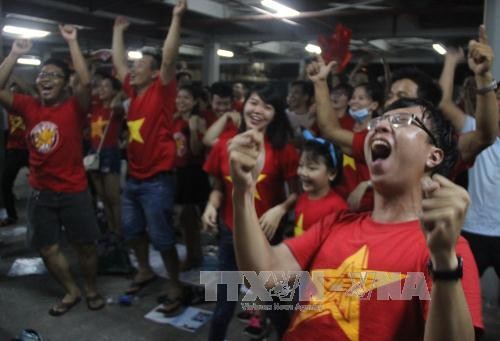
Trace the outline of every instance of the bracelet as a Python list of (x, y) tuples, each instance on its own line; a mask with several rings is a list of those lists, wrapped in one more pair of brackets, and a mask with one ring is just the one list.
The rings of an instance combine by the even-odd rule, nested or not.
[(441, 280), (444, 281), (453, 281), (460, 280), (463, 276), (463, 261), (462, 257), (458, 256), (457, 255), (457, 260), (458, 264), (456, 269), (447, 271), (435, 271), (432, 264), (431, 260), (428, 261), (427, 266), (428, 273), (429, 273), (433, 281)]
[(476, 92), (477, 95), (484, 95), (489, 92), (497, 89), (497, 82), (494, 78), (489, 84), (484, 87), (480, 88), (477, 89)]

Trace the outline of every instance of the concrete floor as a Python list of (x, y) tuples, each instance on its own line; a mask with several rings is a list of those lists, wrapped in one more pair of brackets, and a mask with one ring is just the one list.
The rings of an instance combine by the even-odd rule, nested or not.
[[(47, 341), (88, 341), (112, 340), (131, 341), (171, 340), (180, 341), (185, 340), (194, 341), (207, 339), (209, 325), (205, 325), (195, 333), (180, 330), (169, 325), (158, 324), (145, 319), (144, 315), (156, 306), (156, 297), (161, 292), (163, 281), (157, 281), (143, 290), (141, 298), (130, 307), (115, 305), (107, 305), (102, 311), (89, 311), (83, 301), (62, 317), (53, 317), (47, 314), (48, 309), (62, 297), (63, 292), (48, 274), (17, 277), (6, 276), (13, 262), (18, 258), (39, 257), (34, 251), (26, 247), (24, 233), (14, 236), (8, 236), (16, 227), (0, 228), (0, 341), (7, 341), (18, 336), (21, 330), (28, 328), (36, 329)], [(481, 339), (486, 341), (500, 340), (500, 309), (494, 304), (484, 303), (484, 318), (486, 326), (486, 335)], [(116, 298), (128, 287), (130, 279), (120, 276), (100, 276), (98, 282), (100, 293), (107, 298)], [(245, 325), (233, 318), (227, 336), (229, 340), (244, 340), (248, 338), (241, 333)], [(483, 292), (488, 296), (485, 302), (492, 302), (491, 285), (492, 281), (483, 277)], [(69, 257), (73, 273), (78, 273), (75, 257), (71, 250), (65, 250)], [(18, 197), (23, 197), (26, 192), (25, 184), (16, 187)], [(198, 306), (213, 311), (214, 303)], [(20, 217), (24, 216), (24, 203), (20, 202)], [(21, 219), (18, 226), (25, 226), (25, 222)], [(277, 340), (274, 335), (268, 340)]]

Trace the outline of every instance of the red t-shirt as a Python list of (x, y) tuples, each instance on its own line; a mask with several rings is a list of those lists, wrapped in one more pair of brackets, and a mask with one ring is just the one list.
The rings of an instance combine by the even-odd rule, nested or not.
[(232, 106), (233, 109), (241, 113), (243, 110), (244, 104), (244, 100), (240, 101), (233, 101)]
[(297, 200), (295, 207), (295, 222), (294, 235), (298, 236), (311, 227), (315, 223), (321, 220), (325, 216), (334, 212), (337, 212), (348, 208), (347, 204), (343, 198), (332, 189), (323, 197), (315, 200), (310, 199), (307, 193), (302, 193)]
[[(189, 122), (181, 117), (175, 117), (173, 124), (173, 137), (175, 141), (176, 145), (176, 150), (175, 167), (183, 167), (194, 164), (201, 165), (203, 162), (203, 152), (198, 156), (193, 156), (190, 146), (190, 139), (191, 133), (189, 127)], [(202, 134), (198, 134), (199, 141), (201, 141), (203, 137)]]
[[(342, 212), (328, 216), (312, 227), (300, 237), (289, 239), (285, 241), (302, 269), (317, 273), (322, 271), (324, 280), (324, 299), (312, 298), (307, 304), (315, 303), (318, 310), (310, 310), (296, 313), (284, 339), (301, 341), (310, 339), (327, 340), (423, 340), (425, 321), (429, 308), (432, 283), (427, 273), (428, 249), (418, 221), (389, 224), (375, 223), (371, 218), (370, 213), (352, 214)], [(466, 240), (460, 236), (455, 251), (463, 257), (463, 275), (462, 284), (474, 327), (483, 329), (481, 297), (478, 272), (472, 253)]]
[(129, 172), (130, 176), (136, 179), (143, 180), (153, 176), (159, 172), (171, 170), (174, 166), (175, 158), (175, 142), (172, 135), (173, 115), (175, 110), (176, 84), (175, 78), (164, 86), (158, 77), (140, 97), (130, 84), (130, 75), (127, 75), (124, 82), (124, 90), (131, 99), (127, 119), (127, 123), (129, 130), (129, 139), (127, 151)]
[[(352, 191), (362, 182), (370, 179), (370, 173), (364, 157), (364, 140), (368, 132), (367, 130), (361, 131), (363, 132), (354, 133), (353, 141), (352, 145), (353, 155), (352, 157), (344, 154), (343, 161), (342, 179), (338, 186), (334, 188), (343, 198), (347, 199)], [(365, 192), (361, 202), (360, 210), (369, 210), (373, 209), (373, 191), (370, 189)]]
[(347, 113), (340, 117), (339, 119), (339, 123), (341, 127), (341, 128), (352, 131), (355, 124), (355, 120), (348, 114)]
[[(272, 148), (271, 144), (265, 138), (265, 159), (263, 168), (257, 179), (255, 198), (255, 208), (259, 217), (269, 209), (285, 200), (285, 182), (296, 177), (299, 157), (298, 153), (292, 145), (288, 144), (283, 148), (278, 150)], [(227, 149), (227, 143), (228, 139), (220, 139), (211, 150), (203, 167), (206, 172), (219, 179), (223, 183), (224, 189), (224, 198), (221, 212), (221, 216), (225, 224), (232, 230), (233, 228), (232, 187), (232, 181), (230, 175), (229, 159)]]
[(14, 94), (12, 108), (24, 117), (28, 138), (30, 174), (29, 179), (30, 185), (37, 190), (48, 190), (56, 192), (81, 192), (87, 188), (87, 180), (82, 160), (82, 148), (83, 130), (85, 122), (85, 114), (79, 105), (75, 97), (71, 97), (59, 105), (53, 106), (43, 106), (37, 99), (26, 95)]
[[(118, 147), (121, 124), (121, 117), (115, 113), (111, 116), (113, 109), (104, 107), (101, 101), (93, 101), (91, 108), (90, 117), (89, 117), (91, 133), (91, 145), (93, 150), (97, 150), (107, 125), (110, 124), (107, 132), (103, 142), (103, 148), (109, 148)], [(110, 123), (110, 117), (112, 122)]]
[(8, 129), (9, 133), (7, 141), (6, 148), (10, 150), (23, 150), (27, 149), (26, 136), (26, 128), (25, 123), (22, 116), (18, 114), (8, 112)]

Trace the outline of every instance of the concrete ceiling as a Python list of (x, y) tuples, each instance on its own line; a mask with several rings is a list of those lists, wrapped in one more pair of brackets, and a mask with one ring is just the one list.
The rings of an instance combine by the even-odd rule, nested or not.
[[(389, 62), (406, 63), (432, 63), (442, 60), (431, 48), (433, 42), (440, 42), (446, 45), (464, 45), (477, 34), (477, 28), (483, 17), (483, 3), (478, 0), (445, 0), (441, 1), (421, 0), (346, 0), (333, 2), (328, 0), (280, 0), (281, 3), (300, 11), (300, 16), (288, 18), (291, 22), (265, 14), (259, 0), (189, 0), (189, 10), (184, 19), (181, 54), (189, 60), (201, 61), (204, 43), (219, 42), (221, 47), (235, 51), (235, 59), (221, 59), (221, 63), (245, 63), (249, 61), (296, 62), (308, 56), (303, 47), (309, 42), (315, 42), (319, 35), (332, 33), (336, 24), (341, 23), (353, 30), (351, 48), (355, 58), (371, 53), (384, 56)], [(36, 41), (34, 51), (41, 54), (65, 50), (65, 45), (57, 32), (57, 23), (63, 22), (81, 26), (80, 41), (84, 50), (94, 50), (110, 47), (113, 21), (117, 15), (126, 15), (133, 22), (126, 36), (128, 46), (139, 47), (146, 45), (160, 44), (166, 34), (174, 0), (0, 0), (3, 23), (45, 29), (53, 33), (47, 37)], [(11, 45), (11, 39), (4, 39), (3, 45), (7, 48)]]

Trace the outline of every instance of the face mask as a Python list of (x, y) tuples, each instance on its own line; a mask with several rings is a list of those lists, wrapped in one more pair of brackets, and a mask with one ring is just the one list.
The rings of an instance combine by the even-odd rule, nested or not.
[(349, 109), (349, 113), (351, 117), (355, 119), (358, 122), (356, 123), (361, 123), (367, 118), (370, 113), (367, 108), (362, 109), (356, 110)]

